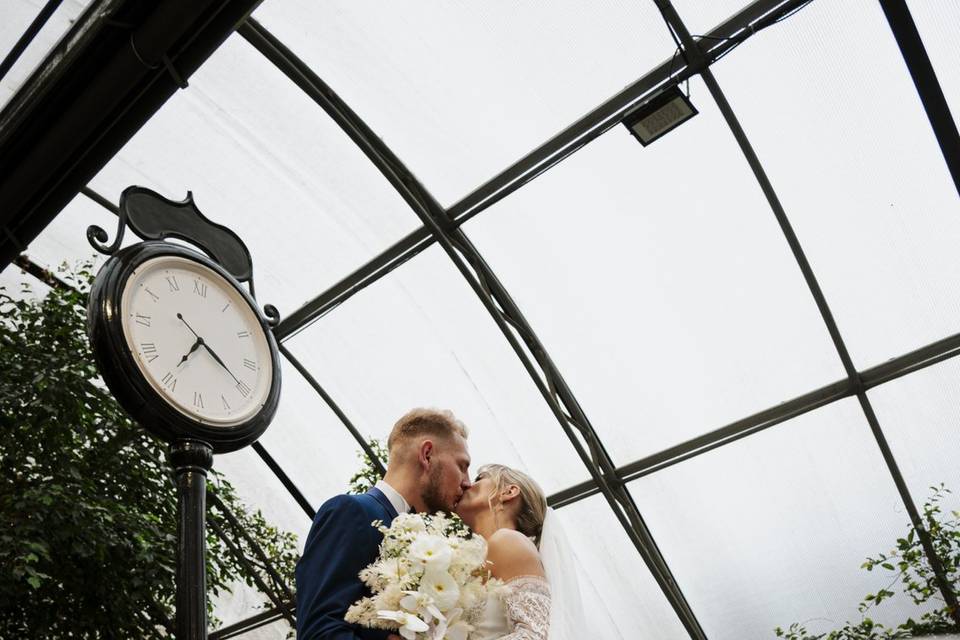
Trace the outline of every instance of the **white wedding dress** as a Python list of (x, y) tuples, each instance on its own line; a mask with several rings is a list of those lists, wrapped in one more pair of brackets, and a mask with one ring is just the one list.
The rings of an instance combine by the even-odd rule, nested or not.
[(507, 582), (503, 588), (489, 594), (483, 615), (472, 637), (478, 640), (579, 640), (589, 636), (574, 566), (575, 556), (553, 509), (548, 509), (539, 549), (546, 576), (519, 576)]
[(473, 636), (477, 640), (547, 640), (550, 621), (550, 589), (546, 580), (538, 576), (520, 576), (507, 582), (503, 588), (489, 594), (483, 615)]

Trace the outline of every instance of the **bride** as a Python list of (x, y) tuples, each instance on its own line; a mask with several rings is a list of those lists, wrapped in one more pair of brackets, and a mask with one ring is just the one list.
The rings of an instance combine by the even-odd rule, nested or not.
[(544, 495), (538, 484), (526, 474), (503, 465), (489, 464), (480, 468), (474, 484), (464, 492), (456, 509), (457, 513), (472, 530), (486, 539), (488, 546), (488, 560), (492, 576), (504, 582), (505, 588), (489, 596), (482, 620), (471, 637), (480, 640), (559, 640), (584, 637), (587, 632), (582, 615), (582, 607), (572, 567), (573, 556), (565, 547), (565, 540), (553, 511), (548, 509)]

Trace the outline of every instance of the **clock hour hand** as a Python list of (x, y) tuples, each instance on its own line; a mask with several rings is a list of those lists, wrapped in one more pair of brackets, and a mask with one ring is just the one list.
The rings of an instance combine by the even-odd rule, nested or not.
[(236, 382), (238, 385), (240, 382), (236, 377), (225, 364), (221, 358), (212, 350), (208, 344), (200, 340), (199, 342), (222, 368), (227, 371)]
[(177, 366), (178, 367), (184, 363), (192, 353), (196, 351), (200, 346), (204, 344), (202, 338), (197, 337), (197, 339), (188, 352), (188, 353), (183, 356)]

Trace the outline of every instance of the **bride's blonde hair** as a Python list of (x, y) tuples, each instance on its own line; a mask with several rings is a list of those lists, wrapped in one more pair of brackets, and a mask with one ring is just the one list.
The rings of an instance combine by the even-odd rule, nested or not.
[(490, 478), (494, 486), (494, 490), (488, 497), (488, 503), (492, 512), (497, 516), (494, 500), (498, 498), (501, 491), (508, 485), (515, 485), (519, 488), (521, 501), (520, 507), (517, 514), (517, 530), (525, 535), (534, 539), (535, 544), (539, 546), (540, 538), (547, 508), (546, 498), (539, 484), (528, 475), (522, 472), (500, 464), (488, 464), (479, 468), (478, 475), (485, 475)]

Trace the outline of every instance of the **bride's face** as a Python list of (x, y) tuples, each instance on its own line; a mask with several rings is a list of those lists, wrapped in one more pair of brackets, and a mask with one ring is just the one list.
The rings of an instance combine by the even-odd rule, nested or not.
[(456, 512), (471, 529), (475, 526), (476, 518), (479, 513), (490, 509), (489, 499), (495, 491), (494, 481), (482, 472), (476, 478), (473, 484), (465, 490), (456, 508)]

